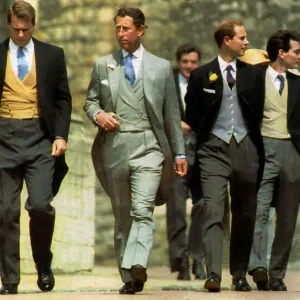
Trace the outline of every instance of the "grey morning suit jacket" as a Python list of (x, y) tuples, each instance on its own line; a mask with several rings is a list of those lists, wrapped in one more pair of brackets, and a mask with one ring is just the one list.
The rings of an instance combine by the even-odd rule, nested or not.
[[(173, 161), (176, 155), (185, 154), (184, 144), (180, 118), (180, 114), (172, 69), (170, 63), (164, 59), (158, 57), (144, 50), (141, 68), (145, 100), (146, 112), (150, 121), (154, 133), (160, 146), (165, 159), (162, 177), (155, 204), (160, 205), (164, 204), (171, 192), (172, 184)], [(94, 122), (93, 116), (100, 108), (106, 112), (114, 112), (115, 110), (118, 91), (120, 71), (120, 65), (122, 62), (122, 55), (120, 49), (118, 51), (98, 59), (94, 68), (91, 81), (88, 89), (88, 93), (84, 108), (89, 118)], [(100, 127), (94, 141), (92, 149), (92, 157), (95, 170), (98, 178), (105, 191), (109, 196), (105, 174), (105, 162), (99, 154), (99, 149), (103, 144), (105, 133)]]

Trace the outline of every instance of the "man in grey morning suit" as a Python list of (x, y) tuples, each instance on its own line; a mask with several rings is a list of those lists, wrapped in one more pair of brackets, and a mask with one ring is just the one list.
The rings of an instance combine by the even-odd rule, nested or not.
[[(298, 213), (300, 194), (300, 120), (299, 116), (300, 110), (300, 77), (287, 70), (297, 68), (300, 57), (300, 37), (298, 32), (280, 30), (270, 37), (267, 44), (267, 51), (271, 62), (265, 73), (265, 91), (264, 111), (261, 128), (265, 151), (265, 167), (261, 184), (257, 197), (258, 201), (254, 236), (249, 267), (249, 274), (253, 275), (253, 279), (259, 290), (286, 291), (287, 288), (283, 281), (285, 276), (293, 239)], [(269, 271), (270, 280), (268, 280), (266, 256), (267, 240), (263, 234), (268, 223), (270, 205), (274, 198), (276, 213), (276, 230), (271, 252)]]
[[(184, 136), (186, 155), (188, 166), (188, 174), (184, 177), (174, 176), (173, 193), (169, 195), (169, 199), (166, 204), (167, 206), (167, 228), (169, 247), (170, 266), (172, 272), (178, 272), (177, 280), (190, 280), (189, 254), (191, 254), (193, 261), (192, 272), (196, 279), (205, 279), (206, 275), (202, 264), (204, 260), (204, 256), (200, 229), (200, 225), (202, 220), (201, 215), (203, 208), (203, 201), (199, 201), (194, 197), (193, 202), (193, 206), (191, 214), (191, 224), (189, 230), (189, 236), (187, 244), (186, 229), (187, 229), (186, 210), (186, 206), (187, 200), (190, 196), (189, 185), (189, 179), (192, 173), (192, 167), (194, 162), (196, 142), (196, 135), (185, 121), (185, 103), (184, 98), (190, 74), (190, 72), (200, 66), (201, 53), (197, 46), (190, 44), (183, 44), (178, 47), (176, 51), (176, 57), (178, 69), (174, 70), (174, 77), (181, 117), (181, 124)], [(198, 189), (201, 187), (198, 184)]]
[(129, 7), (121, 7), (114, 18), (116, 29), (116, 37), (122, 49), (104, 57), (98, 59), (94, 68), (84, 108), (89, 118), (100, 127), (94, 142), (92, 150), (93, 163), (98, 177), (104, 189), (111, 199), (115, 222), (115, 249), (118, 266), (124, 285), (120, 290), (120, 294), (132, 294), (142, 291), (147, 278), (146, 270), (151, 249), (153, 244), (154, 226), (152, 216), (155, 204), (162, 204), (170, 193), (174, 168), (178, 176), (185, 176), (187, 169), (182, 130), (180, 124), (180, 117), (172, 70), (169, 62), (155, 56), (144, 49), (140, 42), (145, 30), (145, 17), (141, 9)]
[(204, 287), (212, 292), (219, 292), (221, 287), (222, 258), (224, 202), (226, 197), (228, 180), (230, 183), (231, 206), (232, 218), (230, 249), (230, 271), (236, 291), (250, 291), (251, 289), (246, 279), (247, 271), (253, 236), (256, 208), (256, 195), (262, 172), (264, 157), (263, 145), (259, 126), (263, 108), (264, 87), (262, 70), (257, 67), (249, 65), (235, 59), (243, 55), (248, 44), (246, 32), (242, 23), (230, 20), (226, 20), (221, 23), (215, 32), (215, 39), (219, 47), (219, 56), (211, 62), (191, 72), (186, 98), (186, 120), (198, 137), (198, 144), (196, 165), (198, 165), (200, 174), (200, 181), (204, 203), (203, 240), (208, 278)]
[(60, 184), (68, 169), (64, 157), (67, 146), (67, 141), (71, 116), (71, 100), (63, 49), (42, 42), (32, 38), (35, 24), (35, 9), (27, 2), (19, 0), (13, 3), (7, 14), (7, 19), (10, 38), (0, 44), (0, 191), (0, 270), (2, 285), (0, 294), (18, 294), (18, 285), (20, 281), (20, 194), (25, 180), (28, 196), (25, 207), (29, 214), (30, 220), (29, 224), (32, 253), (38, 275), (37, 284), (42, 291), (49, 291), (53, 289), (55, 282), (51, 267), (52, 258), (51, 245), (55, 220), (55, 211), (51, 203), (58, 190)]

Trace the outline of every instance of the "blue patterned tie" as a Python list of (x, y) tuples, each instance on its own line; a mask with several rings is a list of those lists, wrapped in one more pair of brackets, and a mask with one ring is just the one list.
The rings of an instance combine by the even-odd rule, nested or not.
[(23, 47), (19, 47), (17, 53), (18, 72), (18, 76), (20, 80), (24, 80), (22, 79), (27, 75), (28, 71), (28, 66), (23, 49)]
[(277, 77), (279, 81), (280, 79), (280, 83), (279, 94), (282, 95), (282, 93), (284, 86), (284, 82), (285, 80), (283, 75), (278, 75)]
[(125, 71), (125, 76), (128, 80), (131, 86), (133, 86), (134, 83), (136, 78), (135, 79), (135, 74), (132, 62), (132, 60), (134, 57), (134, 55), (132, 54), (127, 54), (124, 59)]

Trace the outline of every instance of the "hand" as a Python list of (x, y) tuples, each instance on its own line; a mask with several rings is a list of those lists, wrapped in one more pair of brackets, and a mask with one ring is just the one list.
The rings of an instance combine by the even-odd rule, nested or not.
[(183, 129), (183, 135), (185, 136), (189, 134), (192, 130), (190, 126), (186, 123), (183, 121), (181, 121), (182, 131)]
[(101, 111), (96, 115), (96, 119), (99, 126), (106, 131), (110, 131), (114, 130), (120, 126), (120, 123), (116, 120), (116, 116), (115, 113), (111, 112), (107, 113), (103, 111)]
[(175, 160), (174, 169), (177, 176), (182, 177), (186, 175), (187, 173), (188, 166), (187, 165), (187, 160), (184, 158), (179, 158)]
[(66, 149), (67, 149), (67, 145), (66, 141), (62, 138), (58, 138), (54, 140), (52, 147), (52, 151), (51, 155), (55, 157), (59, 156), (65, 153)]

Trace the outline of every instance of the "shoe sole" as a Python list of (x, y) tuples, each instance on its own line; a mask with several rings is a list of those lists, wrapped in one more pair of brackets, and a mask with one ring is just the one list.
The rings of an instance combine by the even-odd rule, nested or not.
[(140, 292), (143, 290), (144, 286), (144, 284), (147, 280), (147, 274), (145, 269), (143, 268), (133, 268), (131, 271), (131, 276), (133, 280), (134, 290), (136, 292)]
[(133, 280), (140, 282), (144, 284), (147, 280), (147, 274), (145, 270), (146, 269), (140, 268), (133, 268), (131, 271), (131, 276)]
[(216, 282), (206, 282), (204, 286), (204, 288), (208, 290), (210, 292), (220, 292), (220, 285)]
[(253, 281), (256, 283), (258, 290), (262, 290), (267, 291), (269, 290), (268, 283), (268, 276), (266, 271), (255, 271), (253, 275)]

